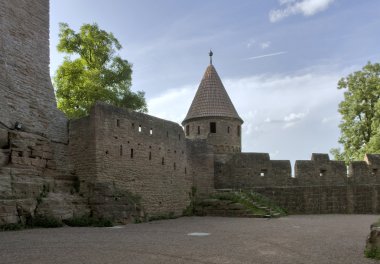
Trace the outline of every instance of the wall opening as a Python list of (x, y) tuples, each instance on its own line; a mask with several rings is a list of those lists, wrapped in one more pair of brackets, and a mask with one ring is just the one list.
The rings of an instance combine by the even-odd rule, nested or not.
[(240, 137), (241, 135), (241, 127), (239, 124), (237, 127), (237, 136)]
[(142, 132), (142, 128), (140, 124), (138, 130), (140, 132)]
[(210, 133), (216, 133), (216, 123), (214, 122), (210, 122)]
[(197, 130), (198, 135), (200, 135), (200, 125), (199, 127), (198, 125)]
[(120, 145), (120, 156), (123, 156), (123, 147), (124, 146)]
[(261, 169), (260, 176), (263, 177), (267, 174), (267, 169)]
[(228, 125), (227, 130), (228, 135), (230, 132), (230, 127)]
[(320, 169), (319, 177), (320, 176), (324, 176), (326, 174), (326, 170), (324, 169)]
[(166, 135), (168, 138), (169, 136), (169, 134), (167, 130)]
[(187, 174), (187, 168), (185, 167), (184, 169), (184, 173)]
[(377, 167), (376, 169), (375, 167), (372, 171), (372, 175), (376, 175), (378, 171)]
[(179, 140), (181, 140), (181, 135), (179, 133), (178, 136)]
[(165, 161), (164, 157), (162, 157), (162, 161), (161, 164), (164, 165), (165, 165)]
[(120, 127), (120, 120), (118, 119), (117, 118), (116, 123), (117, 127)]
[(150, 135), (154, 134), (153, 133), (153, 129), (151, 127), (150, 129)]
[(133, 130), (135, 128), (135, 124), (133, 123), (131, 125)]
[(152, 158), (151, 152), (149, 152), (149, 160), (153, 159)]
[(175, 171), (176, 169), (176, 163), (174, 161), (173, 168)]
[(134, 149), (132, 148), (130, 152), (130, 157), (133, 158), (134, 156)]

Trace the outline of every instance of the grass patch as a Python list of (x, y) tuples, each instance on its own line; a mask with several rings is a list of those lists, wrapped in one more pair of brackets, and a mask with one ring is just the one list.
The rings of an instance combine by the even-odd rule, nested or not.
[(245, 192), (251, 199), (260, 204), (262, 204), (281, 214), (282, 215), (287, 215), (287, 211), (279, 206), (273, 201), (267, 197), (261, 194), (254, 192)]
[(364, 252), (365, 256), (368, 258), (379, 260), (380, 260), (380, 250), (378, 248), (374, 247), (370, 249), (366, 249)]
[(63, 223), (69, 226), (74, 227), (90, 227), (88, 226), (97, 227), (112, 227), (113, 225), (112, 221), (108, 219), (100, 218), (96, 218), (85, 216), (81, 216), (83, 217), (76, 217), (68, 219), (63, 220)]

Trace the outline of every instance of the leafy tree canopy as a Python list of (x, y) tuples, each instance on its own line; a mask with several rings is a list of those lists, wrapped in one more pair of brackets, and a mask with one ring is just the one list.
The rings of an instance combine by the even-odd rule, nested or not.
[[(57, 70), (53, 80), (55, 85), (58, 108), (62, 110), (69, 118), (76, 118), (84, 116), (88, 114), (90, 109), (96, 101), (100, 101), (120, 107), (127, 108), (143, 112), (147, 111), (144, 92), (140, 91), (135, 93), (130, 90), (131, 84), (132, 66), (128, 61), (115, 54), (119, 49), (123, 48), (113, 34), (100, 29), (97, 24), (83, 24), (78, 34), (65, 23), (60, 24), (59, 42), (57, 46), (58, 51), (68, 54)], [(72, 54), (74, 58), (70, 58)]]
[(365, 153), (380, 153), (380, 67), (379, 63), (372, 64), (369, 62), (361, 70), (353, 73), (342, 79), (338, 82), (338, 89), (344, 89), (344, 99), (339, 105), (339, 112), (342, 116), (342, 120), (339, 126), (341, 130), (341, 135), (339, 141), (343, 147), (343, 151), (336, 149), (332, 149), (331, 153), (338, 159), (348, 162), (352, 160), (362, 160)]

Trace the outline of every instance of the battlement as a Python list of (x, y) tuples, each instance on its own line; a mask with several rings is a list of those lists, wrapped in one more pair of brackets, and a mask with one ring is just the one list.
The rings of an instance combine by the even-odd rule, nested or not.
[(364, 161), (354, 161), (347, 167), (343, 161), (330, 160), (328, 154), (313, 153), (310, 160), (299, 160), (295, 161), (294, 170), (294, 176), (292, 177), (290, 161), (286, 160), (270, 160), (268, 153), (239, 153), (235, 154), (230, 154), (227, 159), (216, 159), (217, 168), (216, 175), (217, 188), (237, 188), (279, 186), (323, 186), (355, 184), (367, 184), (380, 183), (380, 174), (378, 169), (380, 165), (380, 154), (367, 154)]

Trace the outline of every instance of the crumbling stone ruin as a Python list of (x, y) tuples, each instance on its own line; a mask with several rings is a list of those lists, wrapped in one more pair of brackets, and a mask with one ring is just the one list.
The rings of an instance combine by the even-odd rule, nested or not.
[(49, 0), (26, 1), (0, 1), (0, 224), (23, 222), (36, 215), (46, 215), (62, 219), (85, 215), (110, 218), (120, 222), (128, 222), (140, 217), (167, 214), (179, 216), (190, 203), (192, 186), (196, 187), (198, 197), (206, 197), (219, 189), (239, 189), (254, 190), (271, 198), (292, 213), (379, 213), (380, 187), (380, 155), (367, 154), (365, 160), (351, 163), (348, 170), (343, 162), (329, 160), (328, 154), (313, 154), (310, 161), (296, 161), (293, 178), (290, 161), (270, 160), (268, 153), (241, 153), (241, 132), (243, 121), (236, 111), (213, 65), (208, 66), (182, 127), (174, 122), (100, 103), (94, 106), (89, 116), (76, 120), (68, 120), (57, 108), (49, 74)]

